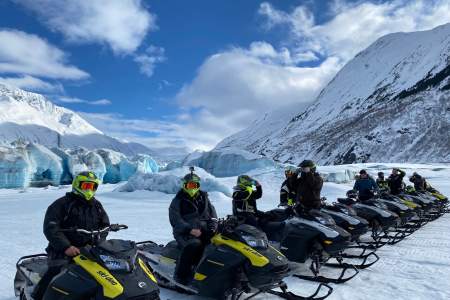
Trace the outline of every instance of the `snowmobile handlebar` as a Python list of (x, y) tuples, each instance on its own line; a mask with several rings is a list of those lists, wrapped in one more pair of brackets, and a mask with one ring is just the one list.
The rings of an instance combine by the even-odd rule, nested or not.
[(108, 232), (116, 232), (120, 230), (123, 230), (128, 228), (128, 226), (123, 224), (112, 224), (102, 229), (96, 230), (89, 230), (78, 228), (61, 229), (60, 231), (63, 232), (74, 232), (86, 234), (91, 235), (97, 235)]

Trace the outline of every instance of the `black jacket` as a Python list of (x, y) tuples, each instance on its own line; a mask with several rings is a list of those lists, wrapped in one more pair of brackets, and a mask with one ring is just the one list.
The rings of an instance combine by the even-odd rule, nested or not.
[(206, 192), (200, 190), (195, 198), (191, 198), (187, 193), (182, 190), (180, 190), (172, 201), (169, 208), (169, 218), (173, 231), (173, 235), (178, 242), (181, 239), (189, 238), (190, 232), (193, 229), (198, 229), (202, 230), (202, 233), (207, 233), (209, 224), (213, 218), (217, 218), (217, 215), (214, 206), (212, 205)]
[(409, 178), (409, 181), (413, 183), (414, 185), (415, 190), (420, 191), (424, 191), (426, 188), (426, 180), (421, 176), (417, 174)]
[(285, 180), (282, 184), (280, 191), (280, 206), (284, 206), (288, 205), (288, 200), (291, 199), (294, 203), (294, 205), (297, 198), (297, 194), (296, 196), (297, 190), (297, 178), (293, 176), (286, 179)]
[(256, 200), (262, 198), (262, 189), (261, 185), (256, 185), (256, 191), (250, 193), (243, 188), (239, 187), (235, 187), (235, 189), (232, 196), (233, 200), (233, 214), (236, 215), (240, 213), (258, 213)]
[[(109, 225), (109, 219), (107, 214), (99, 201), (94, 198), (88, 201), (71, 192), (53, 202), (48, 208), (45, 215), (43, 230), (49, 244), (46, 250), (50, 256), (54, 258), (59, 257), (64, 257), (64, 252), (69, 246), (83, 247), (91, 241), (90, 236), (74, 232), (62, 232), (59, 230), (74, 228), (90, 230), (96, 230), (101, 229)], [(103, 237), (105, 239), (106, 233)]]
[(403, 179), (405, 175), (405, 172), (401, 170), (400, 169), (399, 174), (396, 175), (392, 174), (387, 179), (391, 194), (397, 195), (398, 194), (402, 191), (403, 187)]
[(323, 180), (319, 173), (315, 172), (310, 172), (306, 173), (302, 172), (297, 180), (297, 203), (302, 205), (304, 208), (309, 209), (316, 208), (314, 209), (320, 208), (321, 204), (321, 197), (320, 195), (323, 184)]

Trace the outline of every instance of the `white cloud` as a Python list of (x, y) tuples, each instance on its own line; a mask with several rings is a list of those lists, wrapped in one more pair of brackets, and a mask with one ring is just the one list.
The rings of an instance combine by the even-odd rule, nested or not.
[(40, 92), (55, 93), (55, 92), (60, 93), (64, 91), (62, 85), (58, 83), (50, 83), (37, 78), (31, 76), (25, 75), (26, 76), (12, 77), (0, 77), (0, 82), (22, 89), (30, 91)]
[(58, 102), (65, 103), (69, 103), (71, 104), (76, 103), (80, 103), (92, 105), (110, 105), (112, 102), (110, 100), (106, 99), (101, 99), (93, 101), (86, 100), (74, 97), (58, 97), (56, 101)]
[(306, 6), (298, 6), (291, 13), (278, 10), (266, 2), (260, 5), (259, 13), (266, 18), (266, 28), (277, 26), (288, 26), (292, 48), (297, 52), (314, 52), (325, 57), (334, 56), (346, 62), (359, 52), (367, 47), (380, 37), (389, 33), (404, 31), (417, 31), (429, 29), (450, 21), (450, 2), (446, 0), (424, 1), (426, 0), (406, 1), (397, 0), (380, 3), (365, 1), (352, 2), (342, 1), (334, 1), (330, 8), (333, 15), (330, 20), (322, 24), (317, 24), (311, 11)]
[(70, 42), (85, 43), (98, 43), (107, 45), (116, 53), (120, 54), (124, 53), (126, 54), (133, 53), (138, 48), (149, 31), (156, 29), (156, 17), (143, 5), (141, 0), (96, 0), (92, 1), (86, 0), (16, 0), (16, 2), (37, 14), (40, 20), (52, 30), (62, 33)]
[(145, 53), (139, 54), (135, 56), (134, 61), (139, 64), (141, 73), (149, 77), (151, 77), (157, 64), (165, 61), (166, 60), (164, 48), (151, 45), (146, 49)]
[(67, 55), (61, 50), (48, 43), (47, 41), (35, 35), (16, 30), (2, 29), (0, 33), (0, 73), (28, 75), (56, 79), (70, 79), (77, 80), (87, 78), (89, 74), (72, 65), (67, 64)]

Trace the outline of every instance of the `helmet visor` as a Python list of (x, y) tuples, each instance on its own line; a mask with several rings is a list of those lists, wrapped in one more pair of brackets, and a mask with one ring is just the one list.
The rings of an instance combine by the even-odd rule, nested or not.
[(199, 187), (199, 183), (190, 181), (191, 182), (187, 182), (185, 185), (185, 188), (188, 189), (198, 189)]
[(97, 187), (97, 184), (93, 182), (81, 182), (80, 185), (80, 189), (83, 190), (87, 190), (96, 191)]

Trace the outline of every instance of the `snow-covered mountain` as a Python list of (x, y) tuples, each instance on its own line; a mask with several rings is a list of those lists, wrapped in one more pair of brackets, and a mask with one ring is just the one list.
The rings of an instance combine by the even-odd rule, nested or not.
[(154, 155), (154, 151), (143, 145), (136, 143), (126, 143), (106, 135), (83, 119), (80, 115), (68, 109), (55, 105), (43, 96), (39, 94), (28, 92), (0, 83), (0, 142), (4, 143), (8, 143), (19, 140), (37, 143), (49, 147), (72, 148), (81, 146), (89, 149), (108, 148), (129, 155), (134, 155), (140, 153), (144, 153)]
[(280, 126), (281, 119), (266, 117), (245, 130), (227, 138), (218, 144), (216, 149), (236, 147), (267, 156), (283, 162), (298, 162), (305, 158), (312, 158), (323, 164), (335, 164), (376, 161), (395, 162), (450, 162), (450, 23), (428, 31), (390, 34), (379, 39), (349, 62), (321, 92), (312, 105), (286, 121)]

